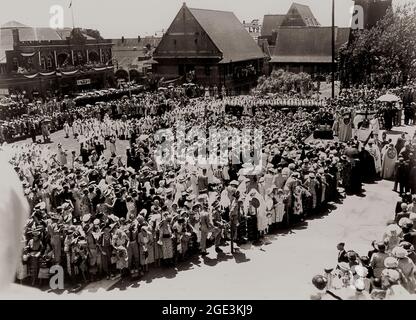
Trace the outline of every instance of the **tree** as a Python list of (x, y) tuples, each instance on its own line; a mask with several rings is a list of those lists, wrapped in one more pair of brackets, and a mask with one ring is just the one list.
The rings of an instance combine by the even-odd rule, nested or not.
[(255, 90), (264, 94), (267, 93), (274, 93), (287, 94), (293, 92), (305, 94), (309, 93), (312, 87), (312, 80), (310, 75), (306, 73), (302, 73), (296, 74), (279, 69), (273, 71), (269, 77), (263, 76), (259, 77), (258, 82), (257, 88)]
[(371, 83), (375, 86), (395, 86), (406, 83), (409, 79), (415, 76), (416, 48), (416, 5), (408, 3), (400, 6), (397, 6), (395, 10), (391, 8), (387, 10), (386, 15), (371, 30), (355, 30), (352, 35), (352, 39), (348, 45), (343, 47), (339, 51), (339, 65), (341, 81), (344, 87), (366, 83)]

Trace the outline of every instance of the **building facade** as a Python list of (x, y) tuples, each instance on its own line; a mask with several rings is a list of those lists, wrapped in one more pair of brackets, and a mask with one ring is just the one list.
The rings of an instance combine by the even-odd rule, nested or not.
[(0, 87), (3, 92), (16, 93), (24, 93), (30, 98), (70, 94), (85, 90), (104, 88), (114, 84), (114, 76), (112, 61), (112, 45), (111, 40), (105, 40), (99, 37), (94, 38), (81, 29), (65, 30), (56, 30), (48, 28), (34, 28), (18, 26), (7, 26), (2, 28), (2, 51), (0, 51)]
[(181, 82), (192, 82), (200, 85), (220, 88), (224, 86), (227, 91), (236, 93), (247, 92), (256, 85), (258, 76), (262, 74), (265, 56), (241, 23), (232, 12), (188, 8), (185, 3), (178, 13), (153, 54), (153, 59), (157, 62), (154, 66), (154, 72), (158, 78), (169, 79), (176, 79)]
[[(332, 64), (332, 27), (282, 27), (277, 30), (277, 38), (276, 45), (272, 51), (270, 64), (273, 70), (282, 69), (295, 73), (304, 72), (313, 75), (323, 75), (331, 72)], [(337, 28), (335, 30), (335, 50), (337, 53), (341, 46), (349, 41), (350, 28)]]
[(250, 22), (247, 22), (243, 20), (243, 26), (252, 37), (256, 42), (261, 33), (261, 29), (262, 27), (259, 21), (259, 19), (255, 19)]
[(115, 76), (117, 81), (134, 81), (138, 83), (142, 82), (144, 77), (149, 73), (152, 72), (153, 59), (152, 59), (154, 50), (160, 42), (161, 38), (153, 36), (143, 37), (138, 36), (137, 38), (130, 38), (112, 39), (113, 47), (112, 46), (113, 60), (113, 64), (115, 68)]
[[(331, 72), (332, 66), (332, 28), (321, 26), (309, 6), (293, 3), (286, 14), (269, 14), (264, 16), (262, 32), (258, 40), (258, 43), (264, 53), (270, 57), (269, 65), (270, 65), (269, 71), (280, 69), (296, 73), (305, 72), (314, 75), (323, 75)], [(341, 28), (335, 27), (335, 49), (337, 53), (341, 46), (349, 41), (350, 33), (350, 28)]]

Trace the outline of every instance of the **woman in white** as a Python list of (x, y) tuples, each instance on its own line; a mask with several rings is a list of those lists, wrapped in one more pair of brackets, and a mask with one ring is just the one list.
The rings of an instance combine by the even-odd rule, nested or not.
[(283, 221), (283, 219), (285, 212), (285, 203), (286, 197), (284, 193), (283, 189), (278, 189), (277, 193), (275, 197), (275, 211), (276, 213), (275, 220), (273, 220), (273, 223), (279, 223)]
[(275, 223), (274, 221), (276, 220), (276, 212), (274, 204), (274, 189), (276, 188), (271, 187), (267, 189), (265, 200), (267, 216), (268, 225), (269, 227)]
[(72, 130), (74, 138), (78, 138), (77, 137), (80, 133), (80, 128), (79, 121), (77, 120), (75, 120), (72, 127)]
[(380, 128), (379, 122), (378, 118), (374, 117), (374, 118), (370, 120), (370, 130), (371, 132), (372, 130), (375, 141), (378, 141), (378, 139)]
[(266, 209), (266, 204), (263, 197), (260, 194), (256, 189), (251, 189), (251, 190), (248, 194), (248, 195), (245, 199), (243, 207), (244, 207), (245, 211), (245, 212), (249, 212), (250, 208), (251, 206), (252, 208), (252, 200), (257, 199), (258, 204), (259, 202), (259, 207), (254, 209), (257, 213), (257, 229), (262, 237), (266, 232), (268, 228), (268, 223)]

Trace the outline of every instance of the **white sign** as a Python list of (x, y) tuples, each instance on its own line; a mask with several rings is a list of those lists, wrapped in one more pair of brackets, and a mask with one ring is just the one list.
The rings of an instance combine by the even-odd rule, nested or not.
[(77, 85), (86, 85), (91, 84), (91, 79), (79, 79), (81, 80), (77, 80)]

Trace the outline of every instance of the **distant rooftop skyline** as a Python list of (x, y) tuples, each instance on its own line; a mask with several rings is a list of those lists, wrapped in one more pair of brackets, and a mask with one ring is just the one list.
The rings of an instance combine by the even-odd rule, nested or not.
[[(105, 1), (99, 0), (72, 0), (75, 26), (85, 28), (98, 29), (104, 38), (134, 38), (138, 36), (150, 36), (167, 29), (184, 1), (180, 0), (154, 0), (150, 1), (132, 0)], [(331, 0), (258, 0), (254, 2), (250, 0), (186, 0), (187, 7), (194, 8), (233, 11), (240, 21), (250, 21), (258, 18), (261, 24), (265, 14), (285, 14), (293, 2), (310, 6), (313, 13), (322, 26), (327, 26), (331, 24)], [(51, 16), (49, 10), (52, 5), (61, 5), (64, 10), (64, 27), (72, 27), (71, 9), (69, 8), (70, 0), (44, 0), (40, 1), (26, 0), (4, 0), (5, 10), (0, 10), (0, 26), (10, 21), (15, 21), (32, 27), (48, 27)], [(353, 5), (353, 0), (335, 0), (336, 6), (336, 25), (342, 27), (349, 26), (350, 20), (350, 9)], [(412, 0), (394, 0), (394, 3), (404, 3)]]

